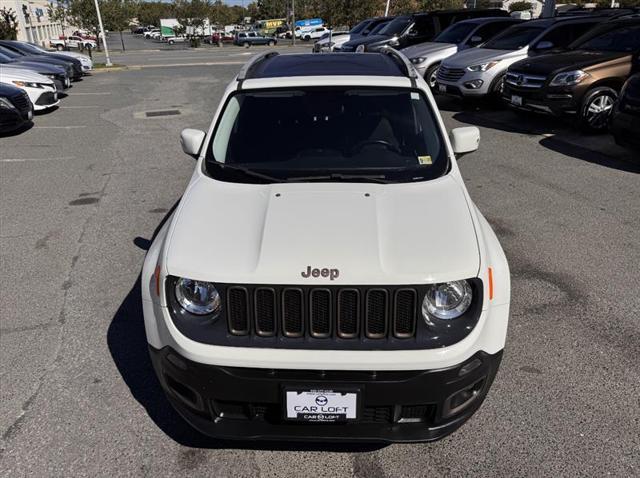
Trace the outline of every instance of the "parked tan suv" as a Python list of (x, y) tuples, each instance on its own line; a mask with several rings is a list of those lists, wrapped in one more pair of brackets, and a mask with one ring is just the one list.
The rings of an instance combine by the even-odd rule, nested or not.
[(632, 63), (640, 51), (640, 18), (628, 17), (607, 22), (592, 30), (574, 42), (567, 51), (530, 58), (515, 63), (508, 69), (503, 90), (503, 98), (515, 108), (559, 115), (573, 115), (577, 117), (580, 127), (589, 132), (605, 131), (608, 127), (610, 116), (619, 93), (624, 83), (631, 73)]

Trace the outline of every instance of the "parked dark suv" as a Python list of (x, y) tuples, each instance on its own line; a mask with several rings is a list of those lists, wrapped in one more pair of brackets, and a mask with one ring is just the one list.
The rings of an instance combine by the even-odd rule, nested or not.
[(19, 128), (32, 119), (33, 115), (33, 109), (31, 101), (25, 92), (18, 88), (10, 85), (0, 84), (0, 133), (10, 132)]
[(389, 46), (400, 49), (416, 44), (430, 41), (440, 32), (452, 24), (467, 19), (482, 17), (497, 17), (510, 15), (505, 10), (497, 9), (463, 9), (461, 10), (447, 10), (398, 16), (376, 35), (372, 35), (345, 43), (340, 50), (344, 52), (354, 52), (375, 51), (384, 46)]
[(640, 17), (630, 17), (603, 23), (576, 40), (567, 51), (525, 59), (510, 66), (505, 79), (503, 94), (506, 101), (516, 108), (558, 115), (575, 115), (581, 128), (589, 132), (598, 132), (607, 130), (612, 110), (622, 86), (631, 73), (632, 59), (640, 50)]
[(640, 72), (629, 78), (622, 90), (621, 94), (613, 113), (611, 124), (611, 130), (617, 143), (621, 145), (631, 147), (640, 150)]

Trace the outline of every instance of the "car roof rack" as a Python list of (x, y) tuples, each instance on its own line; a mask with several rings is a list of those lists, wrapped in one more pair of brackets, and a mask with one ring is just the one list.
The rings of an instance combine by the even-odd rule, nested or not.
[(416, 79), (418, 74), (416, 70), (406, 57), (397, 50), (388, 46), (384, 46), (380, 49), (380, 53), (388, 55), (398, 62), (404, 67), (406, 75), (411, 81), (412, 87), (416, 88)]
[(247, 79), (249, 75), (251, 69), (261, 62), (272, 57), (280, 55), (275, 51), (268, 51), (253, 56), (246, 64), (242, 66), (237, 76), (238, 85), (238, 89), (242, 89), (241, 88), (243, 81)]

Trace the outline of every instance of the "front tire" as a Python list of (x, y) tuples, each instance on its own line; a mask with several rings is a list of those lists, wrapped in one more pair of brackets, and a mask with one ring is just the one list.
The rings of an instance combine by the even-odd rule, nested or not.
[(429, 67), (425, 73), (424, 79), (432, 90), (435, 90), (437, 87), (437, 74), (439, 70), (440, 64), (436, 64)]
[(275, 44), (276, 43), (272, 40), (268, 42), (268, 46), (274, 46)]
[(57, 51), (62, 51), (64, 50), (64, 46), (62, 45), (57, 45), (56, 48)]
[(586, 93), (580, 112), (580, 127), (584, 132), (591, 133), (602, 133), (607, 131), (614, 105), (617, 100), (618, 94), (614, 89), (607, 87), (597, 87)]

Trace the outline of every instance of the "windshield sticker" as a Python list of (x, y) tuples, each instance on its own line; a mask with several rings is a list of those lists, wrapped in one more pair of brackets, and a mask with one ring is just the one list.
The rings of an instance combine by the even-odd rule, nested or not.
[(432, 163), (432, 157), (428, 155), (424, 156), (418, 156), (418, 160), (420, 164), (425, 165), (431, 165)]
[(420, 100), (420, 94), (416, 92), (411, 92), (411, 99), (414, 100)]

